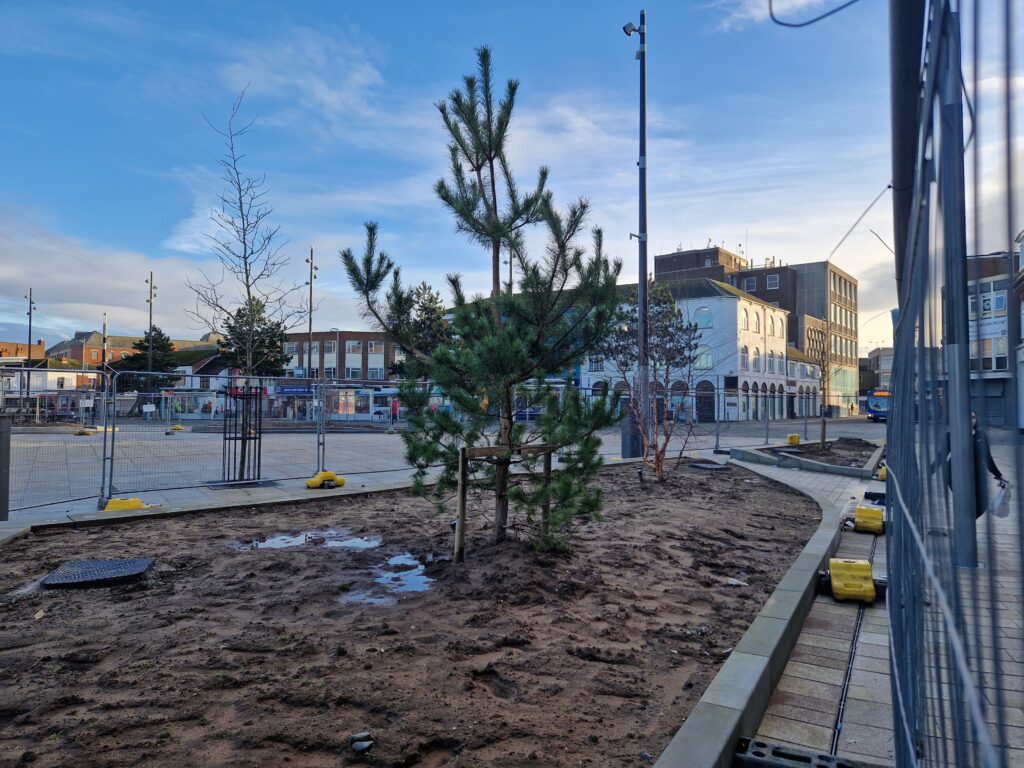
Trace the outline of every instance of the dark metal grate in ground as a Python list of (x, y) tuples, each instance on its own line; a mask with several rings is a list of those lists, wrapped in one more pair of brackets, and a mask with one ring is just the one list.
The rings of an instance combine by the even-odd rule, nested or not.
[(76, 588), (108, 585), (133, 581), (142, 577), (154, 565), (154, 558), (127, 558), (125, 559), (97, 560), (86, 560), (66, 562), (45, 577), (40, 584), (47, 588)]
[(211, 490), (226, 490), (252, 488), (279, 487), (280, 483), (272, 480), (254, 480), (252, 481), (203, 481), (202, 485)]

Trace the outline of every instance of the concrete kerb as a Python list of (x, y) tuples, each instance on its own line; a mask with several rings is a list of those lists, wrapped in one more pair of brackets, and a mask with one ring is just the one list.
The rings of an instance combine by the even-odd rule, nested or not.
[[(841, 532), (839, 522), (841, 510), (828, 500), (810, 495), (822, 511), (822, 522), (779, 583), (691, 713), (655, 763), (655, 768), (728, 768), (732, 765), (738, 738), (755, 733), (799, 635), (814, 598), (817, 575), (838, 547)], [(771, 477), (754, 466), (746, 466), (748, 470)]]

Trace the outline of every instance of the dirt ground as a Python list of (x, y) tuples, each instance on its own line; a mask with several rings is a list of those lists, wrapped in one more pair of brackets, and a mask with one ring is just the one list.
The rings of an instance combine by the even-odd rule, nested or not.
[(798, 451), (800, 456), (817, 461), (834, 465), (862, 468), (878, 448), (876, 444), (857, 438), (841, 437), (827, 442), (826, 450), (822, 453), (819, 443), (813, 441), (799, 446)]
[[(429, 502), (393, 492), (226, 513), (205, 513), (102, 527), (45, 530), (0, 548), (0, 766), (347, 766), (495, 766), (499, 768), (647, 765), (664, 748), (815, 527), (820, 513), (811, 500), (744, 470), (679, 469), (666, 483), (638, 482), (634, 468), (618, 466), (603, 471), (604, 521), (580, 525), (571, 555), (538, 555), (522, 542), (490, 547), (484, 517), (471, 517), (467, 564), (456, 570), (447, 559), (451, 548), (450, 514), (439, 515)], [(67, 559), (153, 556), (157, 564), (143, 583), (86, 590), (24, 589)], [(369, 756), (355, 757), (347, 736), (369, 730), (375, 743)]]

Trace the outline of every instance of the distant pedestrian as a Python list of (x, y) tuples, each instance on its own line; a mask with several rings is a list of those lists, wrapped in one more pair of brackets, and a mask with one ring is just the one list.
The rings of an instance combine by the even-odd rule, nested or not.
[[(978, 418), (976, 413), (971, 411), (973, 453), (975, 474), (975, 515), (977, 519), (987, 511), (989, 505), (988, 480), (987, 473), (991, 474), (1001, 488), (1005, 488), (1007, 484), (992, 456), (988, 438), (984, 431), (978, 427)], [(952, 491), (952, 461), (950, 437), (947, 433), (947, 449), (946, 476), (947, 484)], [(954, 493), (954, 504), (957, 498)]]
[(391, 425), (393, 426), (397, 423), (399, 416), (400, 406), (398, 398), (392, 398), (390, 406), (391, 418)]

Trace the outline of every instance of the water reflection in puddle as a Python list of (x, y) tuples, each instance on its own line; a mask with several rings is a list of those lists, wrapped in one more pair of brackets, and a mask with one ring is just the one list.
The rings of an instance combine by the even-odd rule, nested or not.
[[(373, 581), (382, 587), (385, 593), (423, 592), (431, 588), (433, 580), (425, 574), (425, 564), (409, 553), (403, 553), (390, 558), (378, 568), (378, 574)], [(344, 603), (358, 603), (370, 605), (393, 605), (396, 601), (395, 597), (376, 590), (362, 590), (345, 594), (339, 600)], [(433, 558), (428, 556), (428, 562)]]
[(293, 534), (279, 534), (249, 541), (233, 541), (228, 544), (231, 548), (240, 551), (255, 549), (279, 549), (295, 547), (306, 545), (315, 546), (324, 546), (328, 548), (360, 549), (371, 549), (380, 546), (382, 542), (380, 538), (374, 537), (352, 537), (350, 531), (335, 529), (303, 531)]

